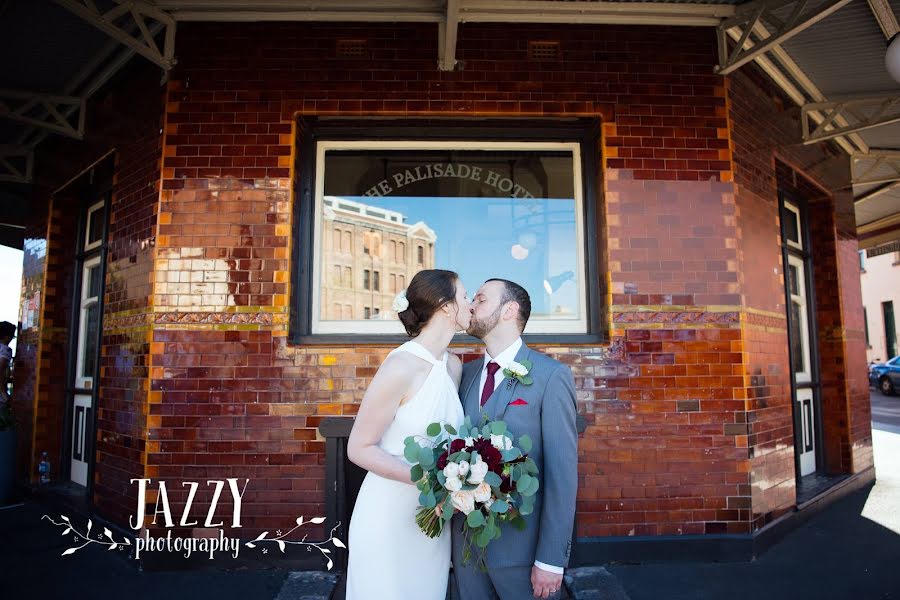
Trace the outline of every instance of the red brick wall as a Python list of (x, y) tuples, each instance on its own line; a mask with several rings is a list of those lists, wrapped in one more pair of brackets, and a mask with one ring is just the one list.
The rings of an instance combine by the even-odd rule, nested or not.
[[(743, 305), (749, 313), (744, 332), (748, 342), (748, 416), (752, 470), (753, 526), (755, 530), (791, 508), (795, 502), (795, 477), (785, 295), (778, 212), (778, 190), (788, 192), (797, 201), (808, 202), (816, 305), (823, 387), (822, 393), (825, 455), (829, 473), (856, 473), (871, 465), (871, 438), (868, 413), (868, 389), (865, 377), (862, 324), (858, 266), (853, 235), (852, 196), (847, 192), (850, 174), (848, 157), (829, 144), (800, 145), (799, 108), (780, 95), (766, 78), (751, 65), (728, 77), (729, 116), (734, 156)], [(851, 433), (848, 424), (854, 411), (856, 430)], [(854, 255), (838, 258), (838, 247)]]
[[(363, 391), (389, 348), (296, 346), (287, 342), (292, 230), (295, 116), (594, 116), (603, 121), (601, 229), (590, 233), (599, 237), (610, 344), (541, 348), (572, 366), (588, 428), (580, 441), (579, 536), (747, 533), (773, 518), (793, 502), (793, 468), (783, 296), (775, 207), (774, 147), (787, 141), (764, 81), (711, 75), (716, 56), (712, 29), (593, 26), (573, 27), (462, 25), (459, 36), (460, 71), (436, 71), (437, 37), (434, 25), (188, 24), (180, 28), (177, 66), (167, 87), (161, 150), (154, 150), (158, 120), (147, 112), (129, 153), (122, 152), (113, 209), (115, 259), (111, 263), (104, 328), (104, 415), (97, 492), (105, 513), (124, 523), (133, 508), (127, 478), (138, 473), (168, 481), (174, 511), (185, 501), (177, 481), (240, 477), (252, 479), (244, 498), (244, 535), (285, 526), (299, 515), (324, 514), (324, 444), (315, 430), (324, 416), (355, 414)], [(546, 63), (527, 60), (527, 39), (561, 40), (561, 60)], [(334, 49), (339, 38), (367, 39), (367, 55), (360, 59), (336, 59)], [(153, 158), (162, 155), (162, 175), (157, 207)], [(201, 507), (210, 494), (201, 488), (197, 501)], [(455, 349), (470, 356), (477, 348)]]

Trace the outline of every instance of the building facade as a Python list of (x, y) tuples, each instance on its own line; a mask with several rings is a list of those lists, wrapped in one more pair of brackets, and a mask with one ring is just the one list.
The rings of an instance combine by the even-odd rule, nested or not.
[[(80, 484), (97, 514), (124, 527), (135, 510), (135, 477), (169, 482), (246, 477), (243, 538), (327, 511), (326, 442), (318, 426), (331, 417), (353, 417), (369, 381), (403, 330), (387, 315), (391, 299), (420, 267), (459, 269), (471, 290), (496, 270), (527, 282), (537, 308), (525, 342), (569, 365), (575, 374), (581, 418), (576, 557), (627, 557), (635, 545), (691, 540), (720, 558), (722, 544), (751, 542), (787, 520), (809, 496), (808, 475), (862, 484), (874, 478), (863, 319), (848, 157), (830, 144), (798, 145), (799, 113), (753, 64), (727, 76), (715, 75), (716, 43), (712, 29), (685, 27), (467, 24), (459, 29), (457, 71), (436, 71), (437, 31), (427, 24), (187, 23), (179, 25), (178, 63), (162, 87), (156, 69), (134, 62), (90, 103), (86, 140), (45, 142), (36, 201), (47, 207), (28, 229), (24, 270), (24, 307), (17, 362), (17, 408), (27, 424), (20, 451), (21, 477), (33, 477), (42, 450), (54, 457), (56, 479)], [(452, 349), (468, 361), (481, 351), (471, 339), (459, 338)], [(529, 44), (550, 41), (558, 54), (531, 53)], [(364, 54), (341, 54), (350, 39)], [(173, 509), (186, 501), (173, 491)], [(195, 503), (211, 501), (201, 489)]]
[(864, 316), (866, 327), (867, 359), (869, 363), (886, 361), (900, 354), (898, 347), (898, 327), (895, 315), (895, 307), (900, 308), (900, 251), (874, 252), (870, 257), (866, 251), (860, 251), (860, 267)]

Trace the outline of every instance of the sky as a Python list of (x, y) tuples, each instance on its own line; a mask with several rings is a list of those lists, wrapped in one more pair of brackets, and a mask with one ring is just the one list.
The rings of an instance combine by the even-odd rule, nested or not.
[[(494, 277), (506, 278), (521, 284), (531, 294), (534, 312), (547, 314), (560, 305), (576, 312), (578, 291), (574, 273), (578, 273), (576, 249), (575, 199), (428, 197), (357, 197), (341, 196), (350, 200), (399, 212), (407, 217), (406, 224), (425, 222), (437, 235), (434, 267), (450, 269), (458, 272), (471, 297), (484, 280)], [(550, 296), (544, 289), (543, 281), (567, 272), (572, 271), (572, 277)]]
[[(8, 321), (14, 324), (18, 324), (19, 317), (20, 297), (22, 278), (23, 251), (0, 245), (0, 280), (4, 283), (0, 289), (0, 321)], [(11, 346), (15, 352), (16, 339), (14, 339)]]

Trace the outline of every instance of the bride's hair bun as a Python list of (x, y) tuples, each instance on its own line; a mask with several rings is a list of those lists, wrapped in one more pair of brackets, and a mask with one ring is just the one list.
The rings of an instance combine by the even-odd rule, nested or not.
[(458, 274), (450, 270), (431, 269), (419, 271), (412, 279), (406, 291), (406, 297), (409, 306), (404, 310), (398, 313), (398, 317), (404, 326), (409, 336), (415, 337), (441, 307), (448, 302), (454, 301), (456, 294), (456, 284), (459, 278)]

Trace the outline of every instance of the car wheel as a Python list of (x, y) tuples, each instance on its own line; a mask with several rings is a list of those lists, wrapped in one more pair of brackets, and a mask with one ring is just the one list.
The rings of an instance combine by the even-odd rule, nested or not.
[(886, 395), (893, 395), (895, 391), (892, 383), (887, 376), (883, 376), (879, 381), (879, 388), (882, 393)]

